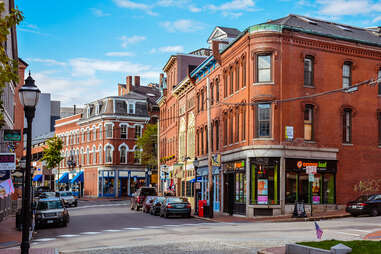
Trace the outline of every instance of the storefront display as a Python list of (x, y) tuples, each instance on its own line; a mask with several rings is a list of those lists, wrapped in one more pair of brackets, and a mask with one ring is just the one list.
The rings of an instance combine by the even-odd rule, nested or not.
[(298, 159), (286, 159), (286, 196), (285, 198), (286, 204), (292, 204), (296, 202), (302, 202), (312, 204), (335, 204), (335, 179), (337, 168), (337, 161), (312, 160)]
[(250, 202), (251, 204), (266, 205), (272, 205), (279, 204), (279, 158), (255, 158), (251, 160), (251, 170), (250, 174), (251, 180), (251, 193)]

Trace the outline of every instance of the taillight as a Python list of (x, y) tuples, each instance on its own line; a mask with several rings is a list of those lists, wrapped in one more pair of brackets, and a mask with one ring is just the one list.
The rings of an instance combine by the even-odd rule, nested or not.
[(168, 204), (167, 207), (168, 208), (173, 208), (172, 204)]
[(188, 204), (187, 203), (186, 208), (191, 208), (191, 204)]
[(361, 203), (357, 205), (364, 207), (362, 206), (366, 206), (366, 203)]

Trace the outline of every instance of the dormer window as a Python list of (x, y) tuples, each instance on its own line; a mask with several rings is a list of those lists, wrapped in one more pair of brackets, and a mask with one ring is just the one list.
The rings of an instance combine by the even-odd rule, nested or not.
[(91, 117), (90, 116), (91, 111), (89, 110), (91, 110), (89, 105), (87, 108), (87, 118)]
[(131, 114), (135, 114), (135, 104), (131, 103), (129, 103), (128, 106), (128, 113)]

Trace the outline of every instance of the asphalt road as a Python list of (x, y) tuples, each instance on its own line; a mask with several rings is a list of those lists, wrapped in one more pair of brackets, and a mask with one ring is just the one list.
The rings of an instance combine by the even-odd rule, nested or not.
[(142, 212), (130, 211), (129, 201), (80, 201), (78, 207), (68, 208), (70, 217), (70, 223), (65, 227), (60, 227), (53, 225), (37, 229), (37, 234), (33, 235), (35, 240), (46, 238), (53, 238), (60, 235), (68, 235), (79, 234), (89, 232), (100, 232), (104, 231), (109, 232), (113, 230), (121, 230), (125, 228), (136, 228), (149, 226), (174, 225), (202, 223), (206, 221), (192, 218), (163, 218), (159, 216), (153, 216)]
[[(288, 222), (276, 223), (272, 222), (244, 223), (212, 223), (192, 218), (188, 219), (176, 218), (167, 219), (130, 210), (126, 203), (108, 202), (107, 203), (81, 204), (82, 207), (70, 209), (71, 221), (67, 228), (48, 228), (39, 230), (33, 240), (32, 247), (53, 247), (64, 253), (87, 253), (91, 254), (110, 253), (142, 253), (151, 254), (199, 253), (205, 254), (214, 253), (256, 253), (258, 249), (278, 246), (301, 241), (316, 241), (315, 228), (313, 222)], [(354, 240), (360, 240), (367, 234), (381, 229), (381, 217), (353, 217), (323, 221), (318, 222), (323, 231), (323, 239)]]

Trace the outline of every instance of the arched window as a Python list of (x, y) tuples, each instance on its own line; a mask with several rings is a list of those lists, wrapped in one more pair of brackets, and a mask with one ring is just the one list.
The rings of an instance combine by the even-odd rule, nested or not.
[(192, 113), (190, 113), (188, 119), (188, 124), (187, 143), (187, 156), (191, 158), (194, 158), (195, 156), (195, 121), (194, 114)]
[(309, 141), (313, 140), (313, 133), (314, 129), (313, 122), (314, 108), (313, 105), (309, 104), (308, 103), (305, 107), (304, 114), (304, 139)]
[(81, 165), (84, 165), (84, 151), (82, 147), (80, 152), (81, 156)]
[(89, 159), (90, 155), (90, 150), (91, 149), (87, 148), (86, 157), (86, 164), (89, 165), (90, 163), (90, 157)]
[(103, 159), (102, 146), (100, 145), (98, 149), (99, 149), (99, 164), (102, 164), (103, 163)]
[(119, 147), (121, 148), (119, 149), (120, 153), (120, 163), (127, 163), (127, 147), (124, 145)]
[(93, 139), (95, 142), (97, 135), (97, 131), (95, 125), (93, 128)]
[(93, 146), (92, 155), (92, 163), (95, 164), (96, 164), (96, 148), (97, 147)]
[(105, 163), (112, 163), (113, 159), (113, 147), (110, 145), (106, 145), (105, 148)]
[(345, 108), (343, 112), (343, 120), (342, 118), (343, 124), (343, 143), (351, 143), (352, 141), (352, 109), (350, 108)]
[(347, 61), (343, 64), (342, 71), (342, 82), (343, 88), (347, 88), (351, 86), (352, 84), (352, 63), (348, 61)]
[(183, 116), (180, 120), (179, 135), (179, 156), (180, 160), (183, 160), (185, 158), (186, 150), (186, 123), (184, 118)]

